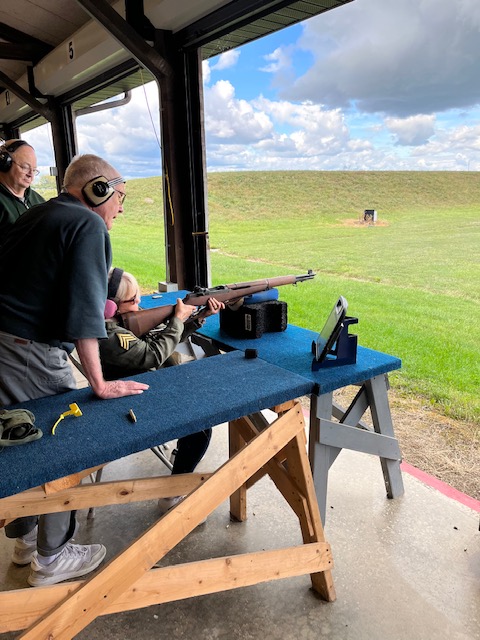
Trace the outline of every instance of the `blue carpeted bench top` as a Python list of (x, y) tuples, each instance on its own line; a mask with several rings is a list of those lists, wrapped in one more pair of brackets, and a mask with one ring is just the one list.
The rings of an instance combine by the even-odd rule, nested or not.
[[(326, 393), (401, 368), (399, 358), (358, 346), (357, 364), (337, 366), (315, 372), (311, 371), (312, 354), (311, 346), (318, 334), (289, 324), (285, 332), (264, 334), (260, 339), (240, 340), (230, 337), (220, 330), (218, 316), (211, 316), (200, 332), (231, 353), (136, 376), (150, 385), (150, 389), (141, 395), (106, 401), (97, 399), (88, 388), (24, 403), (22, 407), (30, 409), (36, 416), (36, 423), (44, 432), (44, 438), (30, 444), (0, 449), (0, 497), (11, 495), (66, 475), (72, 474), (234, 419), (310, 393)], [(143, 309), (172, 303), (186, 295), (186, 291), (164, 293), (159, 297), (146, 296), (142, 298)], [(60, 415), (76, 401), (84, 415), (78, 418), (68, 417), (59, 423), (56, 436), (51, 436), (51, 428)], [(243, 350), (255, 348), (259, 357), (251, 360), (244, 358)], [(131, 408), (139, 420), (134, 424), (127, 418)]]
[[(36, 424), (45, 434), (40, 440), (24, 445), (0, 449), (0, 497), (12, 495), (55, 479), (144, 450), (163, 443), (261, 410), (310, 393), (312, 389), (311, 381), (259, 359), (246, 359), (241, 351), (233, 351), (229, 353), (143, 374), (134, 378), (150, 384), (150, 388), (140, 395), (105, 401), (97, 399), (88, 388), (26, 402), (18, 406), (30, 409), (36, 416)], [(80, 417), (68, 416), (58, 424), (55, 437), (51, 435), (52, 426), (61, 414), (75, 401), (84, 414)], [(134, 411), (138, 422), (132, 423), (127, 416), (130, 409)]]
[[(220, 348), (241, 350), (256, 349), (260, 358), (268, 362), (305, 378), (317, 385), (316, 392), (321, 394), (330, 392), (352, 384), (357, 384), (374, 377), (401, 368), (401, 360), (394, 356), (359, 346), (357, 352), (357, 360), (356, 364), (335, 366), (315, 372), (311, 370), (312, 358), (312, 342), (317, 339), (318, 333), (289, 324), (285, 332), (265, 333), (258, 339), (234, 339), (219, 328), (219, 315), (208, 317), (206, 324), (198, 332), (214, 341)], [(177, 298), (184, 298), (188, 291), (161, 293), (161, 297), (143, 296), (142, 301), (142, 308), (150, 308), (167, 304), (175, 304)]]
[(260, 358), (281, 368), (301, 376), (318, 385), (317, 390), (319, 394), (327, 393), (349, 385), (359, 383), (390, 371), (401, 368), (401, 361), (393, 356), (359, 346), (357, 352), (357, 360), (356, 364), (335, 366), (317, 371), (311, 371), (312, 358), (312, 343), (317, 337), (317, 333), (288, 324), (286, 331), (277, 333), (267, 333), (258, 339), (238, 339), (232, 338), (219, 328), (218, 322), (214, 322), (215, 318), (211, 317), (199, 331), (203, 335), (212, 339), (215, 343), (228, 349), (256, 349)]

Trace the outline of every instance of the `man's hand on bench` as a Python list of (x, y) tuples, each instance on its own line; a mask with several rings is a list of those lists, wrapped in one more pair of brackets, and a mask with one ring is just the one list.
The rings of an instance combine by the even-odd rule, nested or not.
[(119, 380), (113, 381), (105, 381), (103, 375), (99, 355), (98, 340), (95, 338), (78, 339), (75, 344), (79, 358), (83, 368), (83, 373), (87, 379), (95, 395), (102, 399), (111, 399), (125, 396), (142, 394), (141, 393), (150, 387), (146, 384), (134, 381)]
[(102, 399), (111, 399), (125, 396), (142, 394), (144, 390), (149, 389), (149, 385), (134, 381), (116, 380), (118, 381), (105, 381), (103, 386), (97, 389), (93, 389), (97, 396)]

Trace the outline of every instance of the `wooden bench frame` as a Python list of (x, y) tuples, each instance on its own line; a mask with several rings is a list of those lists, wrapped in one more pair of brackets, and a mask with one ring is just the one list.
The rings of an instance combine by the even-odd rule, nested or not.
[[(0, 593), (0, 632), (27, 629), (20, 637), (27, 639), (71, 639), (98, 616), (231, 589), (287, 577), (310, 574), (313, 589), (326, 601), (334, 601), (336, 596), (331, 573), (333, 562), (330, 547), (325, 540), (306, 448), (305, 427), (300, 403), (292, 402), (273, 408), (278, 417), (270, 424), (259, 413), (229, 423), (230, 459), (212, 474), (195, 474), (108, 482), (76, 486), (78, 476), (20, 493), (0, 500), (0, 518), (7, 520), (21, 516), (115, 504), (122, 504), (188, 493), (186, 498), (162, 517), (89, 579)], [(304, 544), (271, 551), (254, 552), (158, 568), (153, 567), (225, 500), (231, 496), (231, 515), (240, 520), (246, 519), (246, 490), (265, 474), (269, 475), (298, 518)]]

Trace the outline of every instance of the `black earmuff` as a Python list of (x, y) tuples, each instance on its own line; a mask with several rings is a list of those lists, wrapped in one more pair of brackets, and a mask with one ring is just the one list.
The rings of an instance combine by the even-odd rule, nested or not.
[(118, 306), (114, 300), (117, 294), (124, 271), (119, 268), (114, 268), (110, 276), (108, 283), (107, 302), (106, 300), (105, 310), (104, 314), (105, 318), (112, 318), (116, 313), (118, 309)]
[(4, 145), (4, 146), (0, 148), (0, 171), (5, 173), (9, 171), (13, 163), (13, 159), (10, 154), (16, 151), (20, 147), (25, 145), (30, 146), (26, 141), (22, 140), (16, 140), (8, 145)]
[(110, 199), (115, 192), (115, 190), (109, 181), (103, 176), (98, 176), (86, 183), (86, 184), (82, 189), (82, 193), (86, 201), (90, 206), (95, 207), (102, 205)]

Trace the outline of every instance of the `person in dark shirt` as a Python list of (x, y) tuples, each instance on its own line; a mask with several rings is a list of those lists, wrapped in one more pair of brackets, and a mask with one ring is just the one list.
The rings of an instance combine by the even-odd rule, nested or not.
[[(76, 157), (65, 171), (64, 193), (26, 212), (9, 230), (0, 253), (0, 404), (6, 405), (62, 392), (77, 387), (67, 353), (75, 346), (87, 378), (93, 391), (99, 398), (106, 399), (141, 393), (149, 387), (144, 383), (123, 380), (105, 381), (100, 364), (98, 340), (106, 337), (104, 315), (109, 267), (111, 263), (111, 246), (108, 232), (118, 214), (122, 213), (125, 196), (125, 181), (111, 165), (93, 154)], [(27, 580), (31, 586), (54, 584), (70, 578), (82, 576), (95, 569), (104, 558), (106, 551), (103, 545), (77, 545), (70, 542), (76, 530), (75, 512), (63, 512), (16, 519), (5, 528), (7, 537), (17, 538), (13, 556), (14, 563), (32, 566)]]
[(20, 216), (33, 206), (44, 202), (44, 198), (30, 186), (38, 173), (36, 155), (34, 150), (26, 141), (19, 139), (13, 139), (5, 142), (0, 148), (0, 243), (3, 242), (5, 234)]

